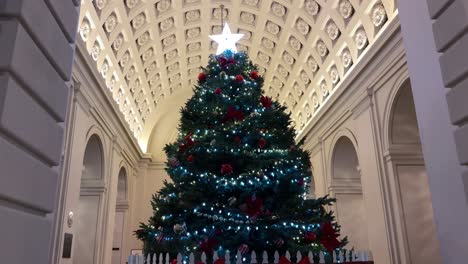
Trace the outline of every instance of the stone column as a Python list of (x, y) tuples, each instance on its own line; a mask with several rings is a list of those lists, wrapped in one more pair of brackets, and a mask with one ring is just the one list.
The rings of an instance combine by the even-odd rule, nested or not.
[(68, 97), (74, 50), (74, 44), (79, 12), (79, 0), (1, 0), (0, 5), (0, 180), (0, 254), (2, 263), (37, 263), (45, 264), (52, 263), (54, 228), (57, 218), (57, 196), (60, 179), (60, 171), (65, 119), (68, 105)]
[(468, 219), (467, 188), (468, 183), (466, 169), (462, 164), (468, 164), (468, 127), (465, 122), (468, 116), (468, 83), (466, 78), (468, 71), (468, 36), (466, 29), (468, 25), (468, 2), (461, 0), (439, 0), (415, 1), (399, 0), (399, 10), (404, 43), (406, 47), (408, 64), (423, 151), (432, 199), (432, 203), (443, 263), (464, 263), (468, 257), (468, 252), (465, 247), (468, 243), (468, 230), (466, 226)]

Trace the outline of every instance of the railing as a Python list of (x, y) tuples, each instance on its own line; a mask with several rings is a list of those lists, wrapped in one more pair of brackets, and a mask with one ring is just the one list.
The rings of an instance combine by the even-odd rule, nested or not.
[[(175, 259), (170, 259), (169, 253), (163, 254), (163, 253), (148, 255), (146, 257), (143, 255), (132, 255), (128, 257), (128, 264), (210, 264), (218, 264), (217, 259), (224, 259), (224, 264), (270, 264), (272, 259), (274, 264), (285, 264), (298, 262), (302, 260), (304, 256), (298, 251), (296, 254), (294, 259), (292, 260), (291, 255), (288, 250), (281, 258), (278, 252), (275, 252), (273, 258), (270, 258), (265, 250), (260, 258), (257, 255), (255, 251), (251, 252), (248, 258), (239, 251), (236, 256), (232, 257), (228, 251), (223, 258), (221, 258), (215, 251), (210, 262), (205, 253), (202, 253), (198, 260), (192, 252), (185, 260), (180, 252)], [(360, 250), (362, 251), (347, 251), (333, 252), (332, 258), (334, 263), (360, 263), (373, 264), (372, 255), (370, 251)], [(317, 263), (325, 263), (325, 254), (321, 251), (318, 256), (319, 262)], [(313, 255), (310, 251), (307, 256), (310, 263), (313, 263)]]

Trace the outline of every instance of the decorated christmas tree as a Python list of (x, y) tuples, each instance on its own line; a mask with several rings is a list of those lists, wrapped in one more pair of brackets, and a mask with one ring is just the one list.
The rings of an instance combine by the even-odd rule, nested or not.
[(164, 183), (164, 187), (151, 200), (154, 213), (146, 224), (142, 224), (136, 232), (137, 237), (144, 242), (144, 253), (168, 252), (174, 256), (178, 253), (204, 252), (209, 256), (214, 251), (225, 251), (247, 253), (252, 250), (274, 252), (294, 251), (331, 252), (345, 245), (346, 239), (338, 240), (339, 226), (334, 222), (334, 215), (325, 208), (335, 201), (330, 198), (306, 199), (311, 175), (309, 154), (301, 148), (302, 142), (295, 143), (295, 131), (286, 108), (263, 94), (262, 87), (264, 80), (246, 54), (227, 49), (218, 55), (211, 56), (208, 64), (198, 76), (198, 83), (193, 94), (181, 111), (178, 141), (164, 147), (168, 160), (166, 169), (172, 181)]

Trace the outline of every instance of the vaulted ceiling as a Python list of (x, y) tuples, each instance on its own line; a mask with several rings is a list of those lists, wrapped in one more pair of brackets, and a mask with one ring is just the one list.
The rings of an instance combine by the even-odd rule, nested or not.
[[(207, 64), (208, 56), (216, 51), (216, 44), (209, 39), (208, 35), (221, 33), (221, 15), (229, 23), (232, 31), (245, 34), (237, 49), (247, 51), (254, 63), (258, 64), (265, 79), (264, 88), (267, 94), (286, 104), (293, 117), (297, 128), (300, 132), (327, 101), (331, 93), (340, 88), (340, 84), (382, 32), (386, 26), (397, 14), (395, 0), (82, 0), (79, 31), (85, 52), (97, 63), (93, 67), (105, 80), (108, 92), (120, 110), (143, 151), (160, 152), (165, 142), (175, 139), (179, 109), (190, 96), (201, 66)], [(222, 3), (225, 7), (224, 12), (219, 8)]]

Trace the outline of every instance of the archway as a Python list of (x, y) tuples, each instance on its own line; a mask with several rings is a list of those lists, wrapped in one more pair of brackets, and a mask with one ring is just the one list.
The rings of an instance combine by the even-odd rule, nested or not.
[(336, 208), (337, 221), (341, 226), (342, 233), (348, 235), (350, 240), (349, 246), (357, 248), (368, 248), (367, 219), (363, 199), (360, 170), (358, 156), (353, 142), (347, 136), (341, 136), (336, 142), (334, 146), (332, 158), (332, 174), (330, 190), (332, 194), (337, 199)]
[(128, 198), (128, 186), (127, 173), (126, 168), (122, 167), (119, 172), (118, 176), (117, 191), (116, 211), (115, 216), (113, 236), (112, 253), (112, 264), (122, 264), (126, 263), (126, 256), (123, 250), (124, 246), (124, 239), (126, 220), (127, 211), (129, 206)]
[(404, 239), (400, 243), (406, 253), (404, 258), (407, 263), (415, 263), (436, 264), (440, 263), (439, 247), (434, 224), (432, 206), (425, 165), (423, 159), (416, 114), (411, 87), (410, 81), (406, 80), (399, 88), (393, 101), (388, 122), (388, 154), (387, 161), (388, 163), (389, 175), (393, 175), (393, 179), (395, 188), (396, 199), (399, 204), (397, 215), (401, 217), (396, 221), (401, 223), (399, 230), (400, 230)]
[(78, 264), (87, 263), (91, 264), (98, 263), (98, 248), (100, 238), (99, 234), (100, 226), (100, 211), (102, 202), (102, 198), (104, 190), (104, 159), (102, 142), (97, 135), (92, 135), (89, 139), (86, 146), (83, 163), (79, 199), (79, 205), (76, 220), (76, 241), (75, 245), (73, 263)]

